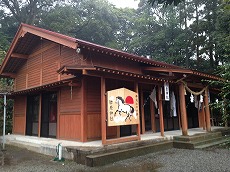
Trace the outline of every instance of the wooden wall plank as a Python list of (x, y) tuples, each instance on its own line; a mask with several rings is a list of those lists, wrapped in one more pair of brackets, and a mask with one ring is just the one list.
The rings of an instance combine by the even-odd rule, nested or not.
[(80, 101), (81, 94), (80, 94), (81, 92), (79, 87), (72, 87), (72, 92), (70, 86), (66, 86), (68, 87), (62, 87), (60, 91), (61, 91), (60, 96), (60, 114), (64, 114), (80, 112), (80, 108), (81, 100)]
[(26, 120), (26, 96), (16, 96), (14, 102), (14, 111), (13, 132), (15, 134), (23, 134), (23, 135), (25, 134)]
[(61, 139), (72, 140), (80, 140), (81, 135), (80, 130), (81, 132), (81, 117), (80, 113), (78, 114), (60, 114), (59, 119), (60, 117), (60, 123), (61, 125), (59, 126), (60, 128), (59, 138)]

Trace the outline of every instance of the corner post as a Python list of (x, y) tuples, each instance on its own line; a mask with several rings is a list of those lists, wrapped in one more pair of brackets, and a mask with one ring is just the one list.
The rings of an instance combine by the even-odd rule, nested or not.
[(204, 102), (205, 110), (206, 125), (206, 129), (209, 133), (211, 131), (210, 116), (210, 112), (208, 98), (208, 86), (205, 90)]
[(158, 104), (159, 108), (159, 112), (160, 122), (160, 126), (161, 136), (164, 136), (164, 124), (163, 113), (163, 109), (162, 100), (163, 102), (162, 97), (161, 91), (161, 87), (159, 84), (158, 89), (158, 102), (159, 106)]
[[(138, 116), (139, 114), (139, 124), (137, 124), (137, 132), (138, 140), (141, 140), (140, 133), (141, 133), (140, 120), (140, 110)], [(134, 84), (134, 90), (137, 94), (137, 96), (139, 91), (138, 90), (138, 84), (136, 81)], [(138, 97), (138, 101), (139, 101), (139, 95)], [(138, 103), (139, 103), (140, 102), (138, 102)]]
[(83, 76), (81, 85), (81, 140), (82, 142), (86, 142), (87, 140), (87, 120), (86, 105), (87, 107), (86, 98), (86, 80), (85, 76)]
[(188, 130), (187, 132), (188, 128), (187, 115), (186, 107), (185, 96), (185, 88), (183, 84), (184, 83), (180, 83), (179, 88), (180, 105), (181, 118), (182, 128), (182, 135), (187, 136), (188, 134)]
[(106, 143), (106, 122), (107, 124), (106, 117), (106, 97), (105, 92), (106, 94), (105, 82), (105, 78), (103, 77), (101, 77), (101, 129), (102, 135), (101, 133), (102, 141), (102, 145), (105, 145)]

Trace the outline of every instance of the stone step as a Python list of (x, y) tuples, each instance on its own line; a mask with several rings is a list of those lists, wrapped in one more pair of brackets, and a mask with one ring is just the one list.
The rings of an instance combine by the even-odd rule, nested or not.
[(198, 141), (194, 142), (193, 141), (194, 147), (195, 148), (197, 146), (208, 144), (212, 144), (211, 143), (219, 141), (224, 139), (226, 138), (222, 136), (220, 137), (213, 138), (207, 139), (205, 139), (201, 141), (196, 142)]
[(227, 138), (228, 137), (222, 136), (220, 137), (212, 137), (208, 139), (209, 138), (206, 138), (202, 140), (196, 141), (192, 141), (188, 142), (186, 141), (182, 141), (174, 140), (173, 142), (173, 146), (174, 148), (189, 149), (194, 149), (199, 147), (203, 147), (204, 146), (205, 148), (205, 145), (210, 145), (208, 144), (213, 145), (211, 144), (215, 145), (215, 142), (217, 145), (220, 141), (220, 143), (225, 142), (226, 142)]
[(205, 149), (217, 146), (219, 145), (230, 141), (229, 138), (227, 138), (223, 137), (222, 139), (214, 142), (204, 144), (195, 146), (194, 149)]
[(123, 150), (118, 150), (111, 152), (97, 154), (87, 155), (85, 165), (93, 167), (96, 166), (101, 166), (118, 161), (134, 157), (139, 156), (140, 156), (155, 152), (172, 148), (173, 146), (172, 141), (165, 141), (163, 142), (156, 143), (154, 144), (141, 146), (132, 148), (128, 148)]
[(168, 141), (163, 138), (159, 138), (155, 140), (144, 140), (128, 142), (116, 144), (103, 146), (101, 147), (67, 147), (67, 149), (68, 151), (73, 153), (74, 157), (74, 161), (78, 163), (78, 164), (82, 164), (85, 165), (86, 160), (86, 156), (91, 155), (101, 154), (114, 152), (117, 151), (125, 150), (133, 148), (145, 146), (149, 145), (153, 145), (159, 143), (167, 143)]
[(222, 135), (222, 133), (220, 132), (210, 132), (210, 133), (194, 134), (196, 135), (188, 136), (174, 136), (173, 139), (175, 141), (190, 142), (197, 142), (205, 140), (208, 140), (214, 138), (221, 137)]

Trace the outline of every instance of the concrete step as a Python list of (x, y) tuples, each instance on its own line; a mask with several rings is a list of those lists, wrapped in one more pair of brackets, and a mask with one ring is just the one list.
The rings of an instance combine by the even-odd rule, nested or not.
[(205, 149), (217, 146), (219, 146), (219, 145), (230, 141), (230, 137), (228, 138), (223, 137), (221, 140), (218, 140), (214, 142), (204, 144), (195, 146), (194, 149)]
[(87, 155), (85, 165), (93, 167), (97, 166), (101, 166), (118, 161), (134, 157), (144, 155), (155, 152), (172, 148), (173, 146), (172, 141), (166, 141), (157, 143), (154, 144), (141, 146), (132, 148), (128, 148), (123, 150), (115, 150), (111, 152), (97, 154)]
[[(16, 140), (12, 140), (5, 143), (7, 144), (15, 146), (24, 148), (29, 150), (35, 152), (47, 155), (54, 157), (58, 156), (57, 155), (57, 153), (56, 146), (54, 146), (43, 144), (39, 144), (31, 142), (28, 142)], [(65, 147), (63, 147), (62, 156), (63, 158), (73, 160), (73, 153), (68, 151)]]

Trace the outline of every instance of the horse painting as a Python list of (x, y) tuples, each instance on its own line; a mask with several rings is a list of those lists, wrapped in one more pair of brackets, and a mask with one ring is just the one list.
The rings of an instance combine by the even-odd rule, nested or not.
[(122, 113), (121, 115), (122, 111), (124, 113), (127, 115), (125, 119), (125, 122), (129, 117), (130, 122), (131, 120), (132, 115), (135, 119), (137, 119), (136, 112), (135, 112), (133, 107), (128, 104), (126, 104), (123, 98), (119, 96), (117, 97), (116, 98), (116, 103), (118, 104), (118, 108), (115, 113), (116, 116), (117, 111), (121, 117)]

